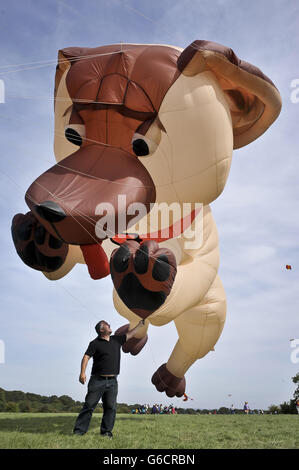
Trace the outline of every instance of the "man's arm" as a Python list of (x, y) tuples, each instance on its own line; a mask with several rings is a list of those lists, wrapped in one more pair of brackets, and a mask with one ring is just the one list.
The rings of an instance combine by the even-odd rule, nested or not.
[(82, 359), (81, 364), (81, 370), (79, 378), (79, 382), (84, 385), (86, 380), (86, 373), (85, 375), (87, 365), (90, 358), (91, 357), (85, 354)]
[(126, 341), (127, 341), (133, 337), (134, 337), (134, 336), (140, 328), (144, 326), (144, 320), (141, 320), (137, 325), (136, 327), (131, 330), (129, 330), (126, 334)]

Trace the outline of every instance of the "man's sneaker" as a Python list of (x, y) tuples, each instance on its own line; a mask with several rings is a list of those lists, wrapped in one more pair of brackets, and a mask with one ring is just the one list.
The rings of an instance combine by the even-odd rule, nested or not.
[(112, 432), (108, 431), (104, 433), (101, 433), (101, 435), (109, 438), (112, 438), (113, 436)]

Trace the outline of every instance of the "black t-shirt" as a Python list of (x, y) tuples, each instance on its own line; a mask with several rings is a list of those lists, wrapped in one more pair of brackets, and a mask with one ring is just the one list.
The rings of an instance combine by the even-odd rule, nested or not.
[(91, 374), (108, 375), (118, 375), (120, 368), (120, 350), (121, 346), (125, 343), (126, 339), (126, 335), (111, 335), (109, 341), (103, 339), (99, 336), (90, 342), (85, 354), (93, 358), (93, 365)]

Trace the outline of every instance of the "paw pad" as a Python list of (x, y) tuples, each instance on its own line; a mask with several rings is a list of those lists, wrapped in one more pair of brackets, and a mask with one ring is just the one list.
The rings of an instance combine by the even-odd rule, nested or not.
[(127, 307), (142, 318), (145, 318), (158, 309), (165, 301), (170, 292), (174, 282), (177, 270), (175, 256), (169, 249), (160, 248), (157, 242), (150, 240), (140, 244), (134, 240), (128, 240), (112, 253), (110, 261), (110, 269), (113, 282), (118, 295)]
[(31, 211), (26, 214), (18, 214), (13, 217), (11, 230), (15, 247), (18, 254), (24, 263), (34, 269), (46, 272), (53, 272), (60, 268), (64, 262), (68, 252), (68, 245), (47, 232), (46, 230), (35, 217)]

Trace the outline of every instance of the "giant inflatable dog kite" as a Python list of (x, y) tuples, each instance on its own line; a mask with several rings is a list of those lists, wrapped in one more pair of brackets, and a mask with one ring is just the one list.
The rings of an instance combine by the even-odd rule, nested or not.
[[(233, 150), (245, 146), (263, 134), (278, 116), (281, 108), (280, 94), (271, 80), (256, 67), (238, 58), (231, 49), (213, 42), (197, 40), (183, 50), (174, 46), (122, 44), (91, 48), (68, 48), (60, 51), (55, 82), (55, 154), (57, 163), (34, 181), (26, 193), (25, 200), (31, 212), (15, 215), (12, 224), (12, 235), (17, 252), (25, 264), (40, 271), (52, 281), (63, 277), (78, 263), (86, 263), (91, 277), (96, 280), (111, 274), (114, 285), (114, 305), (118, 312), (130, 321), (115, 333), (122, 333), (132, 328), (143, 318), (146, 323), (135, 337), (124, 344), (123, 351), (136, 355), (146, 343), (148, 325), (162, 326), (173, 320), (178, 331), (178, 340), (167, 363), (161, 365), (151, 378), (158, 391), (165, 391), (168, 396), (183, 396), (185, 389), (185, 373), (193, 363), (213, 349), (223, 329), (226, 313), (225, 292), (217, 272), (219, 263), (218, 235), (209, 204), (221, 194), (228, 178)], [(180, 216), (164, 221), (159, 217), (153, 222), (149, 219), (158, 204), (168, 208), (173, 204), (182, 209)], [(190, 245), (190, 232), (194, 239)]]

